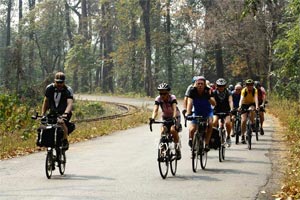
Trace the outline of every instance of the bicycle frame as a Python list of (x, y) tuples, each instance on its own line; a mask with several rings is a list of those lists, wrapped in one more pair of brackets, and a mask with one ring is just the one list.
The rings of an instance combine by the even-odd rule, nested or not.
[(225, 121), (226, 115), (227, 117), (229, 113), (221, 112), (219, 113), (214, 113), (219, 117), (218, 124), (218, 129), (221, 142), (221, 144), (219, 148), (219, 161), (221, 162), (225, 160), (225, 136), (226, 138), (225, 133), (226, 129), (225, 125)]
[(197, 122), (197, 129), (194, 135), (192, 145), (192, 166), (193, 172), (197, 172), (198, 160), (200, 160), (200, 164), (202, 169), (205, 169), (207, 162), (207, 153), (204, 149), (205, 145), (205, 141), (206, 133), (208, 125), (208, 120), (205, 118), (201, 116), (186, 116), (185, 119), (185, 125), (186, 127), (186, 122), (187, 120), (191, 121), (192, 120), (196, 120)]
[(153, 123), (158, 124), (163, 124), (163, 126), (166, 126), (163, 133), (162, 133), (158, 147), (158, 160), (157, 158), (160, 174), (161, 176), (164, 180), (167, 176), (169, 167), (170, 165), (172, 175), (175, 176), (177, 169), (177, 155), (174, 140), (172, 135), (167, 127), (167, 126), (174, 125), (174, 121), (168, 121), (164, 120), (166, 121), (154, 121), (149, 123), (150, 129), (152, 133), (152, 125)]

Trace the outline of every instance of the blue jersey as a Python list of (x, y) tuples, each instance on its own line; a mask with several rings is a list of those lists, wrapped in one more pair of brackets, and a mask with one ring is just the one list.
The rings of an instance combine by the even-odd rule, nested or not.
[(200, 95), (197, 90), (197, 88), (192, 88), (194, 89), (191, 89), (188, 95), (188, 97), (193, 99), (193, 107), (194, 115), (198, 115), (206, 118), (214, 116), (213, 115), (213, 110), (211, 105), (208, 99), (209, 99), (209, 88), (205, 88), (204, 94)]
[(238, 108), (239, 107), (239, 103), (241, 96), (241, 94), (236, 94), (234, 90), (232, 94), (233, 104), (234, 108)]

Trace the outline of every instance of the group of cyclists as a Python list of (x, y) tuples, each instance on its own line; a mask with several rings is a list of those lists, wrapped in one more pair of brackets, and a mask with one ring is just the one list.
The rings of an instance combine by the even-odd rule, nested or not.
[[(217, 129), (219, 118), (218, 113), (227, 113), (224, 121), (226, 129), (226, 143), (229, 148), (231, 144), (231, 135), (233, 138), (235, 133), (232, 130), (232, 126), (234, 118), (234, 113), (239, 112), (241, 113), (241, 140), (242, 144), (246, 144), (245, 135), (246, 129), (247, 111), (249, 108), (253, 111), (260, 111), (260, 135), (264, 134), (263, 126), (264, 118), (264, 109), (266, 102), (266, 91), (261, 85), (259, 81), (254, 81), (251, 79), (247, 79), (244, 83), (238, 82), (235, 86), (231, 85), (227, 86), (227, 81), (223, 78), (219, 78), (215, 83), (211, 83), (203, 76), (194, 76), (192, 79), (192, 84), (187, 88), (183, 102), (183, 108), (182, 113), (184, 117), (193, 115), (207, 118), (208, 123), (205, 140), (205, 151), (210, 151), (210, 141), (213, 129), (215, 126)], [(173, 136), (177, 151), (177, 159), (180, 160), (181, 156), (178, 133), (181, 129), (180, 118), (180, 113), (178, 108), (176, 96), (170, 92), (171, 90), (170, 86), (166, 83), (160, 83), (157, 88), (159, 94), (155, 99), (155, 103), (152, 115), (150, 119), (150, 123), (154, 121), (158, 114), (159, 107), (162, 109), (162, 120), (173, 120), (174, 124), (169, 127), (161, 126), (161, 133), (163, 133), (167, 128)], [(192, 120), (189, 126), (189, 138), (188, 145), (192, 148), (192, 140), (197, 128), (197, 124), (196, 120)], [(255, 129), (254, 120), (254, 112), (250, 112), (251, 128)]]

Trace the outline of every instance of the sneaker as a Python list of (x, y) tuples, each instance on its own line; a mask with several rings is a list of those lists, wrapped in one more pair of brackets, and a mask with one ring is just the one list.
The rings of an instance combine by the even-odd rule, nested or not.
[(190, 147), (191, 149), (192, 147), (192, 139), (189, 139), (188, 144)]
[(210, 151), (209, 145), (207, 144), (205, 144), (204, 152), (205, 150), (206, 152)]
[(263, 128), (260, 128), (260, 135), (264, 135), (264, 131)]
[(246, 144), (245, 137), (246, 136), (242, 136), (241, 140), (242, 144)]
[(69, 146), (69, 143), (67, 139), (64, 139), (62, 143), (63, 148), (64, 150), (68, 150)]
[(228, 136), (226, 140), (226, 142), (229, 148), (231, 145), (231, 138)]

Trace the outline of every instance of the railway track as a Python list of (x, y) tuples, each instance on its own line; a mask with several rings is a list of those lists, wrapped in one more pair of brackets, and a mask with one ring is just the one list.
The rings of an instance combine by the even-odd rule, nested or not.
[(95, 117), (97, 118), (80, 119), (72, 120), (72, 122), (77, 123), (88, 122), (104, 120), (120, 118), (135, 114), (136, 113), (138, 112), (138, 107), (136, 106), (131, 105), (127, 104), (114, 103), (110, 102), (105, 102), (105, 103), (114, 105), (122, 112), (117, 114), (107, 116)]

